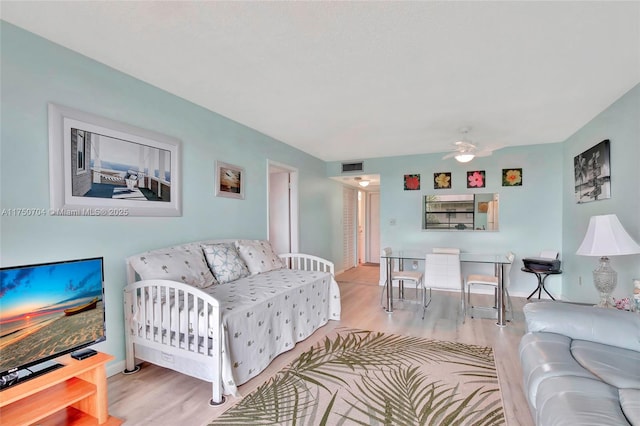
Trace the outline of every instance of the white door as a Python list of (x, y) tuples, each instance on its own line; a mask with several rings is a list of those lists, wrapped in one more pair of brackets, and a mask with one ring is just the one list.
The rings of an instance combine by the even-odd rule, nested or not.
[(298, 205), (297, 182), (297, 170), (284, 165), (269, 161), (268, 164), (268, 238), (275, 252), (279, 254), (293, 252), (297, 252), (299, 248), (298, 243)]
[(368, 253), (367, 262), (374, 263), (380, 263), (380, 215), (380, 195), (379, 191), (374, 193), (368, 193), (367, 226)]
[(367, 194), (363, 191), (358, 191), (357, 196), (357, 264), (359, 265), (368, 261), (367, 240), (367, 210), (366, 206), (367, 202)]

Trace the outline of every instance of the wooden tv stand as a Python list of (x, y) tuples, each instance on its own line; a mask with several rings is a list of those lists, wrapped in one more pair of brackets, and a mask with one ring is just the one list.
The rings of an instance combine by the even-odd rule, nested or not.
[(36, 423), (40, 425), (104, 425), (113, 426), (120, 425), (122, 421), (108, 414), (107, 386), (105, 364), (114, 357), (100, 352), (96, 355), (79, 361), (67, 355), (55, 360), (64, 365), (62, 367), (9, 388), (0, 392), (0, 417), (3, 425), (30, 425)]

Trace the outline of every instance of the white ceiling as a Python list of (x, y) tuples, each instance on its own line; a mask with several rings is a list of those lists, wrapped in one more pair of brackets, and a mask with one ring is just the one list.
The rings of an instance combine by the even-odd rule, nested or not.
[(460, 136), (459, 127), (472, 126), (469, 139), (483, 146), (550, 143), (563, 141), (640, 81), (640, 2), (169, 2), (0, 2), (0, 18), (252, 128), (327, 161), (448, 151)]

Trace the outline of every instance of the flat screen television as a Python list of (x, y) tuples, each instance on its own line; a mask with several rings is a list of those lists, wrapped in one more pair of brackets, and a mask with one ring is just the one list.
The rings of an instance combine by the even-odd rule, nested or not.
[(98, 257), (38, 264), (0, 268), (0, 385), (2, 389), (61, 366), (52, 360), (65, 354), (80, 350), (106, 339), (104, 291), (103, 257)]

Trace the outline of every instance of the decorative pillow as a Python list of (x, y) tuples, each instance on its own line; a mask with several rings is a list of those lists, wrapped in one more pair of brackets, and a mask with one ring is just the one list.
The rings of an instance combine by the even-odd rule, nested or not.
[(287, 265), (275, 254), (269, 242), (264, 240), (240, 240), (235, 242), (235, 246), (248, 268), (252, 275), (277, 269), (281, 269)]
[(210, 269), (209, 268), (201, 250), (183, 249), (168, 249), (161, 251), (157, 251), (140, 255), (130, 261), (131, 265), (142, 280), (153, 279), (164, 279), (178, 281), (200, 288), (205, 288), (217, 283)]
[(236, 280), (251, 275), (247, 266), (238, 253), (233, 243), (221, 243), (217, 244), (206, 244), (202, 246), (206, 260), (214, 275), (220, 284)]

